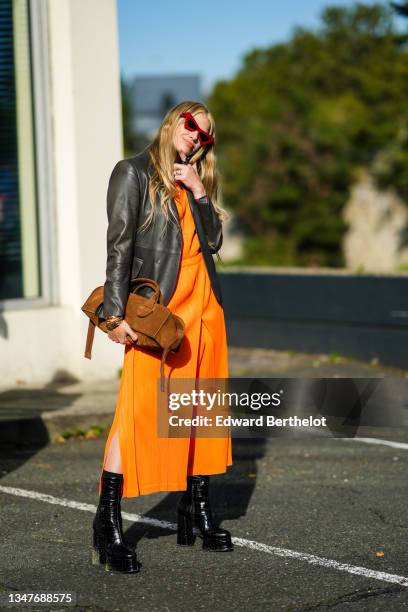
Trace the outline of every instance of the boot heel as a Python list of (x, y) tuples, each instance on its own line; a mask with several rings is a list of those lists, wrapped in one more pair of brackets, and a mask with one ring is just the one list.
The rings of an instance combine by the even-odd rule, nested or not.
[(106, 556), (105, 552), (103, 548), (100, 544), (99, 539), (95, 533), (94, 534), (93, 538), (92, 559), (92, 564), (94, 565), (105, 564), (106, 562)]
[(193, 532), (193, 523), (191, 517), (185, 515), (179, 511), (178, 514), (177, 545), (191, 546), (195, 544), (196, 536)]
[(92, 564), (94, 565), (105, 564), (106, 562), (106, 556), (103, 550), (93, 548), (91, 552), (91, 556)]

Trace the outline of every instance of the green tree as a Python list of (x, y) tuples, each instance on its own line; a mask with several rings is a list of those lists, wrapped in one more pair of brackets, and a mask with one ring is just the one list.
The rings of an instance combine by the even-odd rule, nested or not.
[(370, 5), (357, 3), (353, 8), (329, 7), (322, 12), (320, 25), (316, 32), (297, 27), (289, 42), (253, 50), (244, 57), (242, 67), (232, 80), (218, 82), (207, 102), (216, 118), (223, 197), (226, 205), (234, 209), (247, 235), (245, 260), (257, 264), (270, 263), (278, 265), (342, 265), (341, 240), (346, 227), (340, 216), (352, 183), (362, 167), (377, 173), (382, 185), (394, 185), (405, 195), (407, 166), (391, 161), (397, 141), (404, 147), (407, 122), (408, 52), (399, 42), (391, 8), (377, 3)]

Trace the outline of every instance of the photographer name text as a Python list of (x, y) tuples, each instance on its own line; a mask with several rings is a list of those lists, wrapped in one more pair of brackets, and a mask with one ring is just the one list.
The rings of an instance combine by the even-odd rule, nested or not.
[(256, 417), (239, 417), (216, 415), (215, 417), (203, 416), (198, 416), (191, 418), (180, 417), (173, 415), (168, 418), (170, 426), (177, 427), (187, 427), (191, 426), (198, 427), (262, 427), (266, 426), (271, 427), (326, 427), (326, 417), (302, 417), (292, 416), (285, 418), (278, 418), (273, 415), (260, 415)]

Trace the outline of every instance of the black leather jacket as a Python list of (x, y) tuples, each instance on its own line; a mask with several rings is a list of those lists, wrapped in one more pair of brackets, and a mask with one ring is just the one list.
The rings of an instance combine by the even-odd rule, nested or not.
[[(119, 161), (115, 166), (110, 177), (107, 195), (107, 211), (108, 219), (106, 280), (104, 286), (104, 302), (99, 314), (103, 317), (114, 315), (124, 316), (130, 287), (129, 283), (131, 278), (140, 277), (152, 278), (159, 283), (165, 306), (169, 302), (176, 286), (182, 250), (182, 235), (177, 206), (173, 199), (170, 204), (178, 221), (169, 220), (166, 233), (162, 233), (166, 221), (159, 204), (155, 222), (150, 223), (147, 230), (136, 234), (137, 229), (143, 224), (150, 209), (148, 189), (149, 145), (140, 153), (131, 158)], [(222, 294), (218, 276), (212, 256), (220, 249), (223, 239), (222, 224), (211, 201), (207, 204), (196, 201), (191, 190), (186, 189), (199, 240), (213, 290), (219, 303), (222, 304)], [(147, 287), (141, 289), (139, 293), (149, 296), (151, 290)]]

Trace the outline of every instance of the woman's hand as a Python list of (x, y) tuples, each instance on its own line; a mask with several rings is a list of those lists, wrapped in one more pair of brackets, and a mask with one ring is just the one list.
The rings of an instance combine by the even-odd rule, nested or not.
[(132, 341), (136, 341), (138, 337), (137, 334), (129, 325), (124, 319), (115, 329), (107, 332), (108, 337), (114, 342), (123, 344), (127, 345), (131, 345)]
[(175, 180), (183, 182), (186, 187), (191, 190), (193, 194), (195, 199), (205, 196), (206, 194), (203, 184), (198, 174), (196, 162), (193, 164), (188, 164), (174, 163), (174, 176)]

